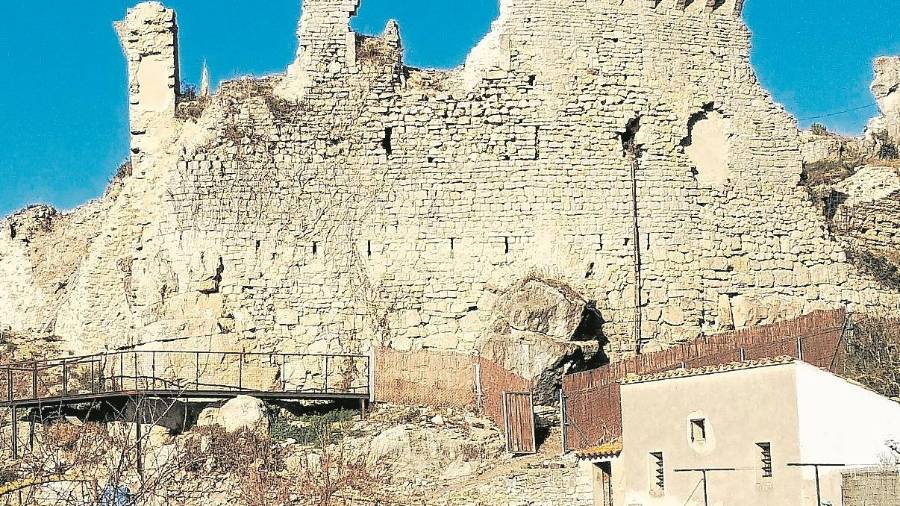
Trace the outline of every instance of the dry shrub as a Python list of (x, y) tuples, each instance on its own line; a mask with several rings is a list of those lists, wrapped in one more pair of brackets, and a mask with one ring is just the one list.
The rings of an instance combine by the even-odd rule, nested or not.
[(893, 318), (862, 317), (855, 320), (852, 331), (847, 337), (847, 353), (843, 368), (843, 375), (871, 388), (885, 396), (900, 397), (900, 320)]

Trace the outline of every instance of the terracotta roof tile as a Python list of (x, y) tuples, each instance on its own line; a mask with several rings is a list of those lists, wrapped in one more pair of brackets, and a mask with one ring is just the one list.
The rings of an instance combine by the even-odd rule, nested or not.
[(576, 456), (580, 459), (592, 459), (613, 457), (617, 457), (623, 451), (623, 445), (620, 439), (615, 440), (615, 441), (597, 446), (580, 450), (576, 452)]
[(696, 368), (681, 368), (662, 372), (643, 375), (629, 375), (620, 382), (623, 384), (631, 384), (658, 381), (668, 379), (688, 377), (720, 373), (725, 372), (787, 364), (795, 362), (794, 358), (787, 356), (780, 356), (780, 357), (749, 361), (720, 364)]

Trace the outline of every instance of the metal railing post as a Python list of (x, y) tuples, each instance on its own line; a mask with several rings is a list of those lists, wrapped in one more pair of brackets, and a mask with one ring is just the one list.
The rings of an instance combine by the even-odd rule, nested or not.
[(13, 379), (12, 368), (8, 366), (7, 370), (7, 383), (8, 381), (7, 390), (7, 400), (12, 403), (14, 395), (13, 383)]
[(37, 362), (33, 362), (32, 381), (32, 387), (33, 399), (38, 399), (38, 379)]
[(156, 390), (157, 375), (156, 374), (156, 353), (157, 352), (153, 351), (151, 357), (151, 364), (152, 386), (152, 390)]
[(67, 365), (68, 365), (67, 361), (64, 358), (62, 364), (63, 369), (62, 374), (62, 378), (63, 396), (66, 397), (68, 396), (68, 369)]
[(325, 354), (324, 360), (325, 358), (324, 371), (324, 392), (327, 393), (328, 391), (328, 386), (329, 364), (329, 356)]
[(134, 355), (134, 370), (133, 368), (134, 376), (134, 386), (136, 391), (140, 389), (138, 385), (139, 378), (140, 376), (138, 372), (138, 352), (135, 351), (133, 357)]

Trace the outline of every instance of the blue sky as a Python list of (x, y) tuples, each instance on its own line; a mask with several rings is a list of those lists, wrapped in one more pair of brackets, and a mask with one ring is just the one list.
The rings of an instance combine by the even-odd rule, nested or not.
[[(112, 25), (134, 1), (119, 0), (61, 1), (6, 2), (0, 27), (0, 216), (31, 203), (47, 203), (69, 209), (101, 194), (115, 170), (128, 154), (125, 65)], [(804, 119), (871, 104), (871, 59), (878, 55), (900, 53), (900, 11), (887, 7), (893, 0), (748, 0), (744, 15), (754, 34), (753, 62), (763, 84), (798, 118)], [(208, 61), (213, 82), (246, 74), (259, 75), (283, 70), (292, 61), (296, 46), (295, 31), (300, 9), (298, 0), (169, 0), (165, 3), (178, 11), (181, 34), (182, 76), (185, 81), (198, 82), (203, 59)], [(398, 18), (407, 52), (407, 63), (417, 66), (448, 68), (460, 64), (497, 16), (497, 0), (364, 0), (353, 27), (364, 33), (379, 33), (389, 18)], [(837, 131), (858, 133), (875, 110), (870, 108), (816, 120)]]

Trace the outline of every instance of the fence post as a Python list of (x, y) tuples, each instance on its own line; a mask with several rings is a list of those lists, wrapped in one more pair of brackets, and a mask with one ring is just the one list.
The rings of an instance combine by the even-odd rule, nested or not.
[(484, 415), (484, 402), (482, 386), (481, 367), (480, 363), (476, 361), (474, 365), (474, 379), (476, 398), (476, 409), (479, 415)]
[(375, 400), (375, 373), (376, 355), (376, 351), (375, 347), (371, 347), (368, 359), (368, 383), (367, 388), (369, 396), (369, 400), (370, 404), (374, 404)]
[(37, 362), (33, 362), (32, 381), (32, 387), (33, 399), (38, 399), (38, 381)]
[(798, 360), (802, 361), (803, 359), (802, 341), (802, 337), (798, 335), (797, 340), (797, 348)]
[(561, 442), (562, 446), (561, 454), (565, 455), (568, 449), (567, 432), (567, 416), (564, 390), (561, 386), (559, 393), (560, 411)]
[(13, 379), (12, 368), (8, 367), (6, 371), (7, 373), (7, 393), (8, 401), (12, 403), (14, 395), (13, 383)]

